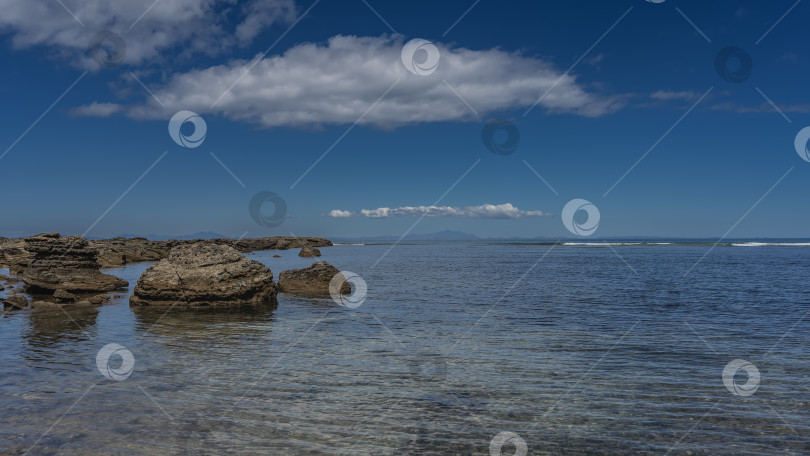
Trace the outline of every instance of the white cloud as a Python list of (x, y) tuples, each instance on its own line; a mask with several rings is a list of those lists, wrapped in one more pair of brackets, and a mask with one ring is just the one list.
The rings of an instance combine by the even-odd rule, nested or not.
[(778, 111), (774, 106), (767, 102), (764, 102), (759, 105), (743, 105), (731, 102), (724, 102), (710, 106), (709, 109), (716, 111), (728, 111), (742, 114), (749, 113), (757, 113), (786, 112), (806, 113), (810, 112), (810, 104), (778, 105)]
[(339, 210), (332, 210), (329, 214), (330, 217), (339, 218), (345, 218), (353, 216), (351, 215), (353, 214), (349, 211)]
[(667, 101), (676, 100), (681, 100), (694, 101), (700, 98), (702, 94), (698, 92), (690, 91), (672, 91), (660, 90), (650, 94), (650, 98), (657, 100)]
[(104, 103), (94, 102), (89, 105), (81, 106), (71, 109), (70, 113), (73, 115), (80, 116), (107, 117), (120, 111), (123, 107), (122, 105), (111, 103)]
[(87, 52), (90, 40), (99, 30), (109, 30), (124, 37), (127, 46), (124, 64), (137, 64), (156, 59), (165, 51), (182, 48), (182, 54), (217, 54), (224, 49), (249, 42), (264, 28), (278, 22), (291, 22), (295, 16), (295, 0), (252, 0), (242, 7), (236, 0), (161, 0), (157, 1), (103, 0), (0, 0), (0, 33), (11, 34), (13, 47), (20, 49), (41, 46), (51, 47), (59, 55), (91, 71), (99, 68)]
[(398, 216), (456, 217), (475, 218), (510, 219), (545, 216), (550, 215), (539, 211), (523, 211), (509, 203), (495, 205), (487, 204), (476, 206), (461, 207), (445, 206), (407, 206), (395, 208), (382, 207), (375, 209), (363, 209), (358, 212), (354, 212), (343, 210), (334, 210), (329, 213), (329, 217), (340, 218), (352, 217), (383, 218)]
[[(441, 55), (437, 70), (431, 76), (419, 76), (409, 73), (401, 62), (402, 37), (333, 36), (326, 44), (305, 43), (290, 48), (283, 55), (240, 61), (174, 75), (163, 87), (153, 90), (166, 108), (151, 98), (127, 111), (133, 118), (168, 118), (178, 110), (189, 110), (202, 114), (215, 112), (233, 120), (244, 121), (267, 127), (354, 123), (386, 127), (427, 122), (478, 120), (459, 95), (482, 116), (509, 109), (528, 107), (553, 86), (537, 108), (594, 117), (617, 110), (624, 104), (621, 97), (604, 97), (586, 91), (573, 76), (564, 74), (545, 61), (497, 49), (475, 50), (449, 47), (436, 43)], [(398, 84), (375, 105), (376, 101), (398, 80)]]

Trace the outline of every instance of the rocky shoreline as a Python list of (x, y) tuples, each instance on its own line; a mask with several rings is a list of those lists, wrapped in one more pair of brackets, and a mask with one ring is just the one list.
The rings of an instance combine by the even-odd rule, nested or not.
[[(270, 237), (243, 239), (216, 238), (210, 239), (178, 240), (157, 241), (144, 238), (115, 238), (100, 240), (86, 240), (87, 244), (98, 251), (98, 260), (100, 268), (115, 268), (126, 264), (147, 261), (157, 261), (166, 257), (173, 247), (202, 243), (227, 245), (242, 253), (263, 250), (286, 250), (296, 248), (333, 246), (332, 242), (327, 239), (319, 237), (298, 237), (276, 236)], [(26, 240), (43, 236), (56, 235), (56, 233), (46, 233), (24, 238), (0, 238), (0, 268), (9, 268), (11, 274), (18, 274), (25, 270), (32, 261), (34, 255), (25, 248)]]
[[(263, 264), (245, 257), (243, 253), (262, 250), (284, 250), (299, 248), (301, 257), (316, 257), (321, 255), (317, 247), (328, 247), (334, 245), (328, 239), (317, 237), (286, 237), (282, 236), (247, 239), (208, 239), (155, 241), (142, 238), (117, 238), (102, 240), (88, 240), (80, 236), (62, 236), (57, 233), (43, 233), (31, 237), (14, 239), (0, 238), (0, 268), (6, 268), (16, 277), (0, 276), (0, 291), (6, 296), (0, 300), (4, 310), (20, 310), (28, 307), (39, 308), (101, 304), (110, 300), (112, 293), (128, 287), (129, 283), (115, 276), (102, 273), (100, 269), (121, 267), (125, 264), (148, 261), (155, 262), (140, 277), (129, 300), (132, 307), (150, 307), (217, 308), (264, 302), (275, 303), (278, 291), (314, 296), (323, 294), (324, 280), (328, 281), (340, 271), (322, 261), (309, 268), (281, 272), (280, 277), (295, 277), (296, 285), (283, 290), (274, 280), (273, 272)], [(351, 288), (346, 284), (345, 290), (348, 294)]]

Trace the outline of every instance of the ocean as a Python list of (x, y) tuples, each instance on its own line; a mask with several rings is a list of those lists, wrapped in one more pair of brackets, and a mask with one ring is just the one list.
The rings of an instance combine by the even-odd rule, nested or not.
[[(256, 306), (226, 311), (170, 311), (129, 308), (127, 292), (119, 293), (115, 304), (98, 307), (9, 312), (0, 317), (0, 454), (233, 455), (266, 454), (313, 455), (733, 455), (810, 454), (810, 292), (810, 244), (799, 240), (782, 245), (759, 241), (708, 243), (651, 242), (471, 242), (357, 243), (322, 248), (323, 260), (363, 278), (368, 289), (358, 307), (337, 305), (333, 300), (279, 295), (277, 306)], [(247, 255), (268, 265), (277, 277), (282, 270), (308, 266), (314, 259), (296, 257), (297, 250), (256, 252)], [(127, 357), (110, 357), (111, 372), (99, 367), (99, 350), (114, 343), (118, 354), (131, 353), (132, 369), (126, 368)], [(135, 283), (148, 262), (105, 271)]]

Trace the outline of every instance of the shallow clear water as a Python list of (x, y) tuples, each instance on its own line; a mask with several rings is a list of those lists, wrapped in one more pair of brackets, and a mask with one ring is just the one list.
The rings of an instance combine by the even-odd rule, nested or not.
[[(0, 450), (33, 454), (343, 454), (347, 455), (490, 454), (490, 440), (501, 431), (515, 432), (526, 442), (529, 454), (810, 454), (810, 360), (806, 347), (810, 336), (809, 249), (800, 247), (716, 247), (686, 278), (684, 274), (707, 252), (708, 246), (626, 246), (604, 247), (458, 243), (443, 245), (399, 245), (372, 269), (390, 245), (338, 246), (322, 249), (324, 261), (361, 275), (368, 285), (367, 301), (357, 309), (340, 308), (331, 301), (280, 296), (277, 308), (259, 307), (230, 312), (165, 312), (129, 308), (124, 294), (117, 304), (95, 308), (7, 313), (0, 318)], [(118, 343), (132, 352), (136, 364), (130, 377), (122, 381), (107, 380), (96, 367), (96, 353), (108, 343)], [(735, 395), (723, 385), (722, 370), (734, 358), (752, 362), (762, 375), (753, 395)], [(289, 251), (251, 254), (277, 273), (313, 263)], [(109, 271), (134, 283), (147, 263)], [(746, 384), (743, 373), (733, 379)]]

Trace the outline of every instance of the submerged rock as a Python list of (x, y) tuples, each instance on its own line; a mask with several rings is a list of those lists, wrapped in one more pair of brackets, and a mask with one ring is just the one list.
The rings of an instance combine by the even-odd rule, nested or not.
[(0, 275), (0, 281), (2, 281), (9, 285), (17, 284), (18, 283), (22, 282), (22, 280), (16, 277), (11, 277), (1, 274)]
[(97, 258), (98, 253), (82, 236), (61, 236), (57, 233), (50, 233), (30, 237), (25, 239), (24, 248), (33, 255), (33, 259), (21, 276), (22, 280), (27, 288), (37, 293), (53, 293), (59, 290), (72, 293), (97, 292), (104, 292), (127, 286), (128, 282), (115, 276), (104, 274), (99, 271), (99, 264)]
[(95, 295), (87, 298), (88, 301), (93, 304), (101, 304), (107, 302), (108, 302), (108, 297), (105, 295)]
[(174, 247), (166, 257), (148, 268), (140, 278), (130, 299), (130, 304), (134, 306), (154, 306), (217, 307), (275, 301), (277, 290), (271, 270), (257, 261), (251, 260), (230, 247), (206, 242), (199, 242), (193, 244)]
[(319, 257), (322, 255), (321, 254), (320, 250), (314, 247), (308, 246), (302, 247), (298, 255), (300, 257)]
[[(329, 296), (329, 286), (331, 281), (336, 275), (341, 273), (338, 269), (324, 261), (320, 261), (307, 268), (284, 271), (279, 274), (279, 287), (282, 292), (306, 295), (325, 296)], [(344, 282), (340, 290), (342, 294), (347, 294), (351, 293), (351, 286), (348, 282)]]
[(76, 301), (77, 297), (77, 296), (73, 294), (62, 289), (59, 289), (54, 292), (53, 297), (61, 301), (70, 302)]

